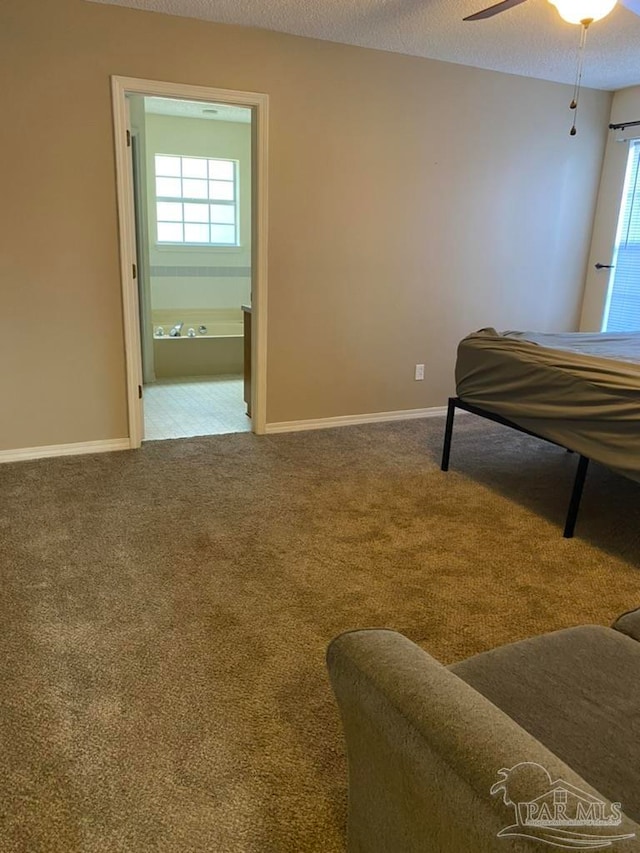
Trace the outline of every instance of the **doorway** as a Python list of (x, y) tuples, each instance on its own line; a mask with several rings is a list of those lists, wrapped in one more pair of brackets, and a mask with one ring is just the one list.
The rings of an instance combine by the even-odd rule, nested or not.
[(113, 92), (129, 408), (130, 446), (139, 446), (142, 440), (245, 431), (264, 432), (266, 405), (266, 96), (113, 77)]

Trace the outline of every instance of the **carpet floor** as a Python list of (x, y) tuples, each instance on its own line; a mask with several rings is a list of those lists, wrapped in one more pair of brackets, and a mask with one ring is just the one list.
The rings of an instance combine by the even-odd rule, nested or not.
[(261, 437), (245, 434), (148, 443), (139, 451), (11, 464), (1, 467), (0, 736), (0, 850), (23, 853), (290, 853), (342, 851), (346, 810), (346, 767), (338, 717), (324, 670), (325, 645), (339, 631), (360, 626), (385, 626), (400, 630), (446, 664), (499, 644), (570, 625), (611, 622), (619, 612), (640, 604), (640, 486), (594, 464), (589, 474), (575, 540), (560, 535), (577, 458), (554, 447), (475, 418), (458, 417), (449, 474), (438, 471), (443, 422), (437, 419)]

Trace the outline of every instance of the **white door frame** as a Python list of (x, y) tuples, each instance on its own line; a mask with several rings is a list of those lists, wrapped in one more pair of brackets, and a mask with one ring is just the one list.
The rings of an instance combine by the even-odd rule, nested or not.
[(267, 210), (268, 116), (268, 94), (221, 89), (116, 76), (111, 76), (120, 250), (120, 260), (126, 364), (130, 448), (140, 447), (143, 434), (143, 420), (141, 396), (142, 370), (137, 283), (132, 275), (136, 259), (132, 171), (127, 137), (128, 123), (127, 94), (135, 94), (241, 105), (252, 109), (252, 286), (252, 371), (251, 394), (252, 430), (259, 435), (266, 432), (267, 276)]

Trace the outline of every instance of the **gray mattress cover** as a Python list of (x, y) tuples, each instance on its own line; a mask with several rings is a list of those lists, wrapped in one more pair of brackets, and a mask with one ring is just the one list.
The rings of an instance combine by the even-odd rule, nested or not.
[(610, 334), (509, 332), (501, 334), (490, 327), (470, 335), (459, 343), (456, 367), (456, 384), (458, 396), (466, 402), (502, 416), (522, 427), (604, 464), (635, 480), (640, 481), (640, 334)]

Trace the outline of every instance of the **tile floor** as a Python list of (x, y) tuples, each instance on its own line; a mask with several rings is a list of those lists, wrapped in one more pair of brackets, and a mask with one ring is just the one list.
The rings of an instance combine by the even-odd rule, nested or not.
[(251, 431), (251, 421), (246, 414), (246, 406), (243, 400), (243, 381), (241, 377), (224, 375), (213, 377), (186, 377), (159, 380), (144, 387), (145, 440), (152, 440)]

